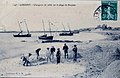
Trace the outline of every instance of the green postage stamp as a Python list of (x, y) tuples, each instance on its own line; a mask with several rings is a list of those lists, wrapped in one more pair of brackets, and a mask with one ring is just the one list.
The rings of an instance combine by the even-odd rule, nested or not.
[(117, 8), (118, 1), (116, 0), (101, 0), (102, 8), (101, 6), (102, 11), (101, 16), (101, 20), (117, 20), (118, 13), (117, 10), (118, 6)]

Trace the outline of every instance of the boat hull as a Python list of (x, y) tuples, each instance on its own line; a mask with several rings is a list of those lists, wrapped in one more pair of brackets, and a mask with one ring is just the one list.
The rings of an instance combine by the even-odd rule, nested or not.
[(74, 34), (79, 34), (79, 31), (73, 31)]
[(12, 35), (15, 37), (31, 37), (31, 34), (24, 34), (22, 35)]
[(39, 36), (38, 38), (40, 39), (47, 40), (53, 40), (53, 36), (45, 36), (47, 37), (43, 36)]
[(73, 33), (60, 33), (59, 36), (73, 36)]

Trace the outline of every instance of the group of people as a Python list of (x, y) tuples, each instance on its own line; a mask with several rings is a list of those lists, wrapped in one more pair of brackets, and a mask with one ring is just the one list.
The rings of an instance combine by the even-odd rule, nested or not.
[[(55, 57), (55, 53), (56, 51), (56, 56), (57, 64), (59, 64), (61, 60), (61, 53), (60, 48), (57, 48), (57, 52), (56, 49), (53, 45), (51, 48), (47, 48), (46, 53), (46, 58), (47, 62), (51, 61), (49, 62), (54, 61), (55, 61), (54, 55)], [(29, 56), (30, 58), (32, 54), (30, 53), (29, 52), (28, 57), (23, 57), (23, 61), (24, 61), (23, 65), (26, 66), (31, 65), (30, 61), (29, 60)], [(72, 49), (73, 53), (73, 61), (76, 62), (77, 60), (77, 45), (74, 45)], [(67, 59), (68, 59), (69, 53), (68, 55), (68, 50), (69, 48), (66, 43), (65, 43), (63, 47), (64, 54), (64, 58)], [(38, 60), (40, 58), (40, 54), (41, 48), (39, 48), (35, 50), (37, 57)]]

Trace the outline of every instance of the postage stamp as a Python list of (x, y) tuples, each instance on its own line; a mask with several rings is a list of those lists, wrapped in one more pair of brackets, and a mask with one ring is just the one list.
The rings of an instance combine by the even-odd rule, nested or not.
[(117, 10), (118, 6), (117, 8), (118, 1), (116, 0), (101, 0), (102, 7), (101, 8), (102, 11), (101, 16), (101, 20), (117, 20), (118, 13)]

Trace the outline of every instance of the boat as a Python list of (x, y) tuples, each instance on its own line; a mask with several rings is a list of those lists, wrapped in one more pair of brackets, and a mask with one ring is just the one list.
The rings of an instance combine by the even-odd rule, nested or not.
[[(17, 34), (12, 36), (17, 37), (31, 37), (31, 35), (28, 29), (26, 21), (24, 20), (25, 21), (21, 22), (18, 21), (19, 29), (20, 27), (20, 32)], [(24, 34), (21, 28), (21, 27), (20, 23), (24, 23), (23, 22), (25, 23), (27, 30), (27, 34)]]
[(45, 30), (44, 21), (42, 20), (43, 25), (44, 35), (38, 37), (39, 39), (48, 40), (53, 40), (53, 37), (51, 33), (50, 22), (49, 23), (50, 36), (48, 36), (45, 32)]
[(59, 36), (73, 36), (73, 32), (62, 32), (64, 33), (60, 33)]
[(47, 36), (47, 34), (37, 37), (40, 39), (49, 40), (53, 40), (53, 36)]
[(74, 30), (73, 33), (75, 34), (79, 34), (79, 30)]
[(31, 37), (31, 34), (26, 34), (22, 35), (18, 34), (19, 35), (12, 35), (15, 37)]
[(73, 32), (71, 30), (69, 26), (69, 25), (68, 23), (69, 31), (68, 32), (66, 31), (64, 25), (62, 23), (64, 30), (64, 32), (60, 33), (59, 36), (73, 36)]

